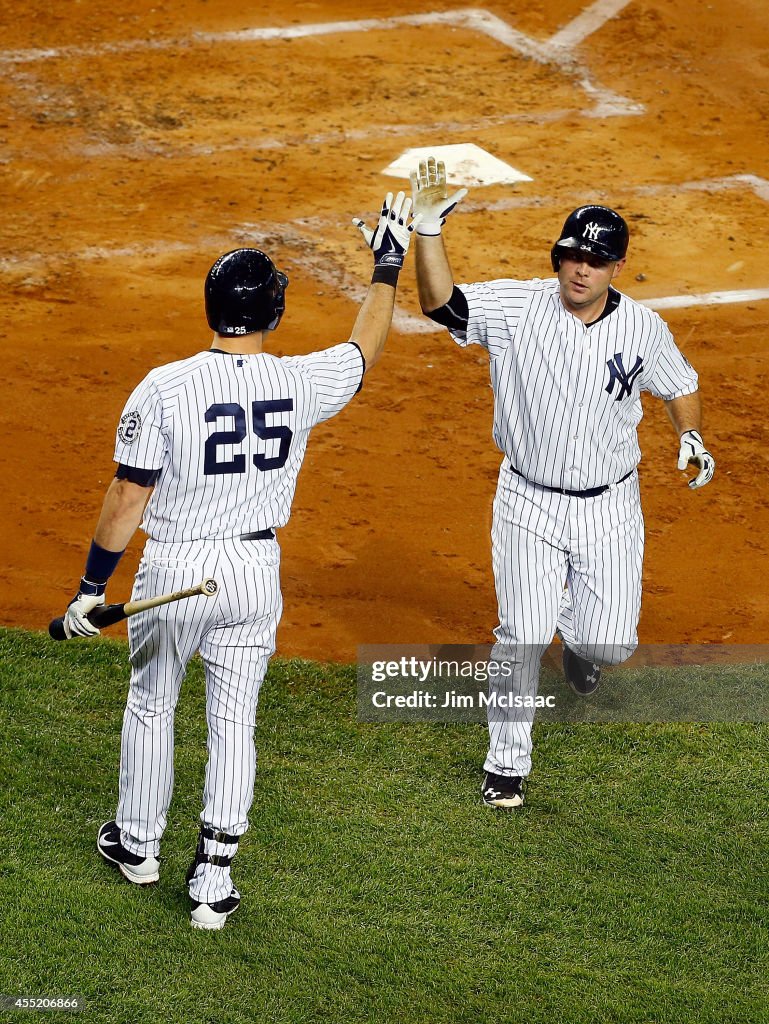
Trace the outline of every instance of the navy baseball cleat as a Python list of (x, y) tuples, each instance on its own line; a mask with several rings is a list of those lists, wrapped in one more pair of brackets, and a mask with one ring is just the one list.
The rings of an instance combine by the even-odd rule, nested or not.
[(509, 809), (520, 807), (524, 804), (523, 782), (524, 778), (517, 776), (502, 776), (487, 771), (481, 790), (484, 804), (498, 808)]
[(115, 821), (113, 820), (103, 824), (99, 830), (97, 841), (97, 850), (106, 861), (117, 866), (121, 873), (129, 882), (139, 885), (145, 885), (159, 881), (159, 861), (154, 857), (143, 858), (128, 851), (121, 843), (121, 832)]
[(601, 673), (601, 669), (599, 665), (580, 657), (572, 651), (564, 643), (563, 652), (563, 669), (566, 680), (570, 688), (577, 694), (581, 696), (587, 696), (592, 694), (599, 688)]

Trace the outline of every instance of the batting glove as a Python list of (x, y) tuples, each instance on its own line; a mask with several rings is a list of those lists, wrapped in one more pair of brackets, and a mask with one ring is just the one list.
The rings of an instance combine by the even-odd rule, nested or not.
[(415, 216), (409, 221), (412, 200), (405, 197), (405, 192), (399, 192), (393, 201), (393, 194), (388, 192), (384, 200), (377, 228), (370, 230), (360, 218), (353, 218), (352, 222), (360, 231), (374, 256), (375, 268), (392, 268), (397, 272), (402, 268), (412, 235), (421, 218)]
[(421, 235), (439, 235), (447, 217), (455, 207), (467, 194), (467, 188), (461, 188), (448, 197), (445, 163), (431, 157), (419, 163), (418, 171), (412, 172), (410, 176), (414, 213), (422, 218), (417, 233)]
[(709, 483), (713, 476), (715, 468), (715, 461), (711, 453), (705, 449), (701, 435), (696, 430), (690, 430), (681, 435), (678, 463), (678, 469), (684, 471), (689, 463), (697, 466), (700, 470), (697, 476), (689, 480), (688, 486), (693, 489), (699, 488)]
[(87, 616), (94, 608), (105, 604), (105, 595), (106, 583), (94, 583), (83, 577), (80, 586), (80, 590), (74, 599), (70, 602), (63, 620), (63, 626), (66, 638), (71, 639), (76, 636), (85, 638), (100, 635), (100, 629), (95, 626), (88, 620)]

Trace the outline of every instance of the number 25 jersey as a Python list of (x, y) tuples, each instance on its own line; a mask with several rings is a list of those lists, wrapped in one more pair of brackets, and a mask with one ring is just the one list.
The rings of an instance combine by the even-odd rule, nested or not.
[(355, 343), (347, 342), (309, 355), (278, 357), (267, 353), (231, 354), (213, 349), (151, 370), (127, 400), (117, 431), (114, 460), (129, 471), (143, 471), (156, 482), (141, 526), (153, 540), (168, 542), (224, 538), (287, 524), (297, 481), (311, 428), (341, 411), (360, 389), (365, 366), (361, 352)]

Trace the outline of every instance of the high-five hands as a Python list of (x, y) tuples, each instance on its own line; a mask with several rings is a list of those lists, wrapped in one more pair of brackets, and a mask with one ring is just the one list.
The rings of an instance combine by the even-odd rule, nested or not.
[(378, 224), (375, 229), (368, 228), (360, 218), (353, 218), (352, 223), (359, 229), (374, 257), (375, 268), (391, 268), (397, 271), (401, 270), (414, 231), (422, 218), (418, 215), (410, 218), (412, 200), (406, 197), (404, 192), (399, 192), (393, 200), (393, 194), (388, 192), (384, 200)]
[(421, 235), (439, 235), (443, 224), (456, 205), (467, 195), (467, 188), (461, 188), (449, 196), (446, 178), (445, 164), (432, 156), (419, 163), (418, 171), (412, 172), (410, 176), (414, 214), (422, 218), (417, 231)]
[(684, 471), (689, 463), (697, 466), (699, 470), (698, 475), (690, 480), (688, 486), (693, 489), (699, 488), (709, 483), (713, 476), (715, 468), (715, 461), (711, 453), (705, 449), (701, 435), (696, 430), (689, 430), (681, 435), (678, 465), (678, 469)]

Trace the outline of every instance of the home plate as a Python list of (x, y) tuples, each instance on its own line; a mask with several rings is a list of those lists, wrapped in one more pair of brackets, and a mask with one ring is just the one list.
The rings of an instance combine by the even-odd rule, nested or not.
[(446, 164), (447, 183), (451, 185), (484, 186), (495, 184), (509, 184), (522, 181), (532, 181), (530, 177), (506, 163), (474, 144), (457, 144), (407, 150), (386, 168), (381, 172), (387, 176), (408, 178), (411, 172), (416, 169), (420, 161), (432, 156)]

